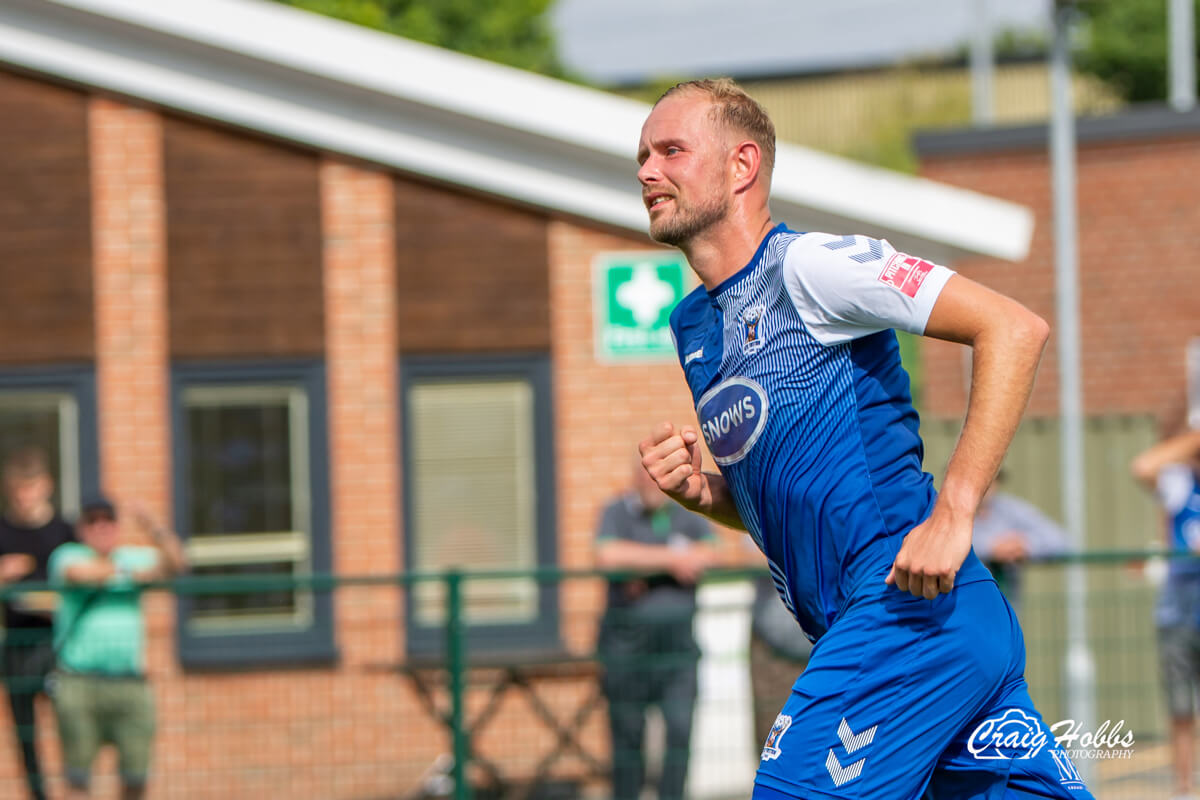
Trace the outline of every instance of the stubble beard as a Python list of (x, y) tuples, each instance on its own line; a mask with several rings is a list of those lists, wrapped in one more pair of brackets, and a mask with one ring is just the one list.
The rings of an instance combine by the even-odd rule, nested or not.
[[(671, 246), (682, 247), (710, 227), (723, 219), (729, 211), (730, 203), (728, 196), (714, 195), (703, 204), (690, 209), (677, 207), (675, 215), (650, 224), (649, 234), (653, 240)], [(679, 204), (678, 197), (674, 203)]]

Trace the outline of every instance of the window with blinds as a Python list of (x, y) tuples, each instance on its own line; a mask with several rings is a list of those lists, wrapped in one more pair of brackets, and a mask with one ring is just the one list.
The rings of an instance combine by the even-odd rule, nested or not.
[[(536, 537), (533, 390), (524, 380), (462, 380), (426, 379), (411, 388), (411, 449), (414, 569), (437, 572), (454, 566), (465, 571), (527, 569), (537, 565)], [(528, 621), (537, 614), (536, 583), (530, 579), (469, 580), (464, 587), (466, 618), (470, 623)], [(439, 624), (445, 619), (441, 585), (422, 582), (416, 592), (416, 619), (423, 624)]]
[[(557, 637), (557, 583), (532, 577), (535, 569), (556, 565), (553, 428), (548, 354), (522, 356), (408, 357), (401, 363), (404, 536), (405, 568), (424, 574), (440, 574), (452, 569), (462, 573), (463, 623), (474, 648), (556, 647)], [(418, 580), (408, 587), (406, 644), (413, 653), (435, 651), (443, 645), (447, 608), (444, 580)]]

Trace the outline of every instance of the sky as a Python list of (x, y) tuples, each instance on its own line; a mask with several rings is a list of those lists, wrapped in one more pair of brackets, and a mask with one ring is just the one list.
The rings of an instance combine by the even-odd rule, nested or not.
[(595, 82), (611, 84), (634, 83), (652, 77), (692, 77), (721, 74), (743, 77), (889, 64), (913, 56), (950, 52), (969, 39), (980, 8), (985, 6), (995, 28), (1048, 29), (1052, 0), (653, 0), (558, 0), (552, 15), (562, 58), (569, 67)]

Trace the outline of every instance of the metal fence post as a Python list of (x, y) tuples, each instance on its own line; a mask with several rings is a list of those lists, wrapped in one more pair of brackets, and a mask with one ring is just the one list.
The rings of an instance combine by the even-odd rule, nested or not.
[(467, 769), (469, 757), (469, 742), (465, 726), (465, 646), (462, 616), (462, 575), (456, 569), (445, 573), (445, 584), (447, 605), (446, 638), (447, 668), (449, 672), (450, 708), (452, 735), (454, 796), (455, 800), (470, 800), (471, 791), (467, 777)]

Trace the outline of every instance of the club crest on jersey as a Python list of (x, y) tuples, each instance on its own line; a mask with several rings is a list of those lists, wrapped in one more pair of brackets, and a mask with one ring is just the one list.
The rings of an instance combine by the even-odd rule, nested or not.
[(757, 383), (743, 375), (727, 379), (705, 394), (698, 403), (697, 410), (702, 435), (717, 464), (724, 466), (740, 461), (751, 449), (765, 428), (768, 406), (766, 391)]
[(763, 320), (765, 316), (766, 308), (765, 304), (760, 303), (744, 309), (739, 316), (743, 335), (742, 346), (744, 355), (751, 355), (761, 350), (765, 342), (765, 331), (763, 327)]
[(777, 758), (781, 755), (780, 742), (792, 723), (792, 716), (779, 713), (767, 737), (761, 756), (761, 761), (769, 761)]

